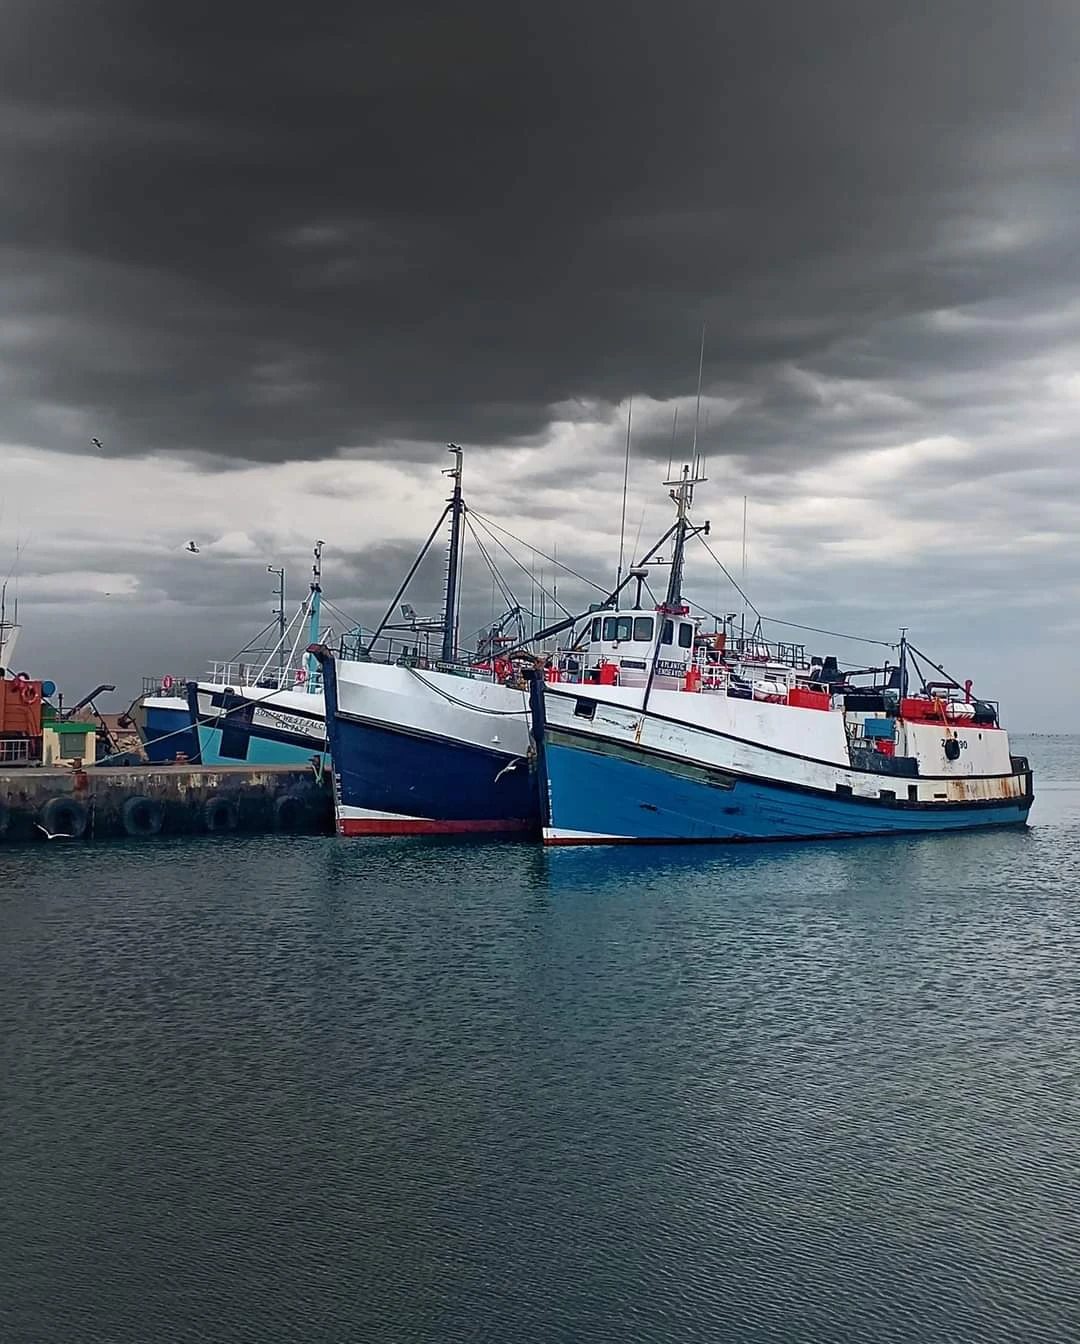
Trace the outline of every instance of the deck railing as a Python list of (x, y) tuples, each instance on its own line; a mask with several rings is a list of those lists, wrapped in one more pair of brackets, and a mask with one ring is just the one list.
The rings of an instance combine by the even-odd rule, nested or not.
[(204, 680), (216, 685), (272, 690), (305, 691), (321, 688), (321, 675), (316, 667), (315, 673), (310, 672), (305, 661), (296, 665), (280, 668), (276, 666), (266, 667), (263, 663), (235, 661), (229, 662), (212, 662)]
[(0, 764), (5, 766), (26, 765), (37, 762), (39, 758), (37, 747), (37, 739), (25, 738), (6, 738), (0, 740)]
[(363, 636), (352, 633), (340, 637), (338, 655), (342, 660), (376, 662), (413, 667), (423, 670), (435, 671), (482, 680), (492, 680), (492, 668), (489, 662), (460, 657), (448, 660), (442, 659), (426, 640), (396, 640), (393, 636), (381, 636), (375, 643), (374, 650), (369, 652)]
[(142, 678), (142, 695), (147, 696), (178, 696), (182, 698), (186, 693), (185, 689), (186, 677), (180, 674), (167, 673), (162, 675)]

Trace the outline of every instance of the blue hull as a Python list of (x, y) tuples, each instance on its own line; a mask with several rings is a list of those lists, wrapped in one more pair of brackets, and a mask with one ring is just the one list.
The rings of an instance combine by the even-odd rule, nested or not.
[(154, 764), (172, 762), (178, 753), (184, 753), (190, 761), (197, 761), (199, 748), (198, 736), (193, 726), (190, 709), (146, 708), (142, 737), (145, 753), (148, 761)]
[(521, 758), (454, 739), (413, 733), (385, 724), (344, 717), (338, 709), (336, 677), (330, 658), (323, 663), (328, 734), (335, 780), (338, 832), (343, 835), (515, 833), (538, 832), (539, 816), (535, 777)]
[(633, 760), (582, 747), (548, 734), (542, 748), (542, 771), (547, 784), (545, 838), (548, 843), (630, 842), (733, 842), (930, 833), (1026, 822), (1031, 796), (995, 803), (937, 805), (876, 802), (740, 778), (727, 788), (681, 775), (644, 758)]
[[(512, 758), (446, 739), (415, 736), (389, 728), (337, 718), (334, 725), (332, 750), (339, 808), (339, 829), (346, 834), (508, 831), (524, 832), (537, 829), (538, 821), (534, 779), (527, 767)], [(349, 808), (386, 815), (374, 818), (348, 817)]]
[[(329, 764), (329, 753), (318, 751), (314, 745), (301, 746), (251, 729), (236, 731), (230, 726), (228, 742), (223, 731), (200, 723), (197, 730), (201, 764), (209, 766), (244, 764), (312, 766), (315, 754), (319, 755), (320, 769)], [(228, 752), (222, 749), (228, 745)]]
[[(303, 734), (278, 730), (263, 724), (255, 725), (251, 722), (253, 705), (227, 693), (214, 693), (212, 700), (214, 708), (213, 716), (200, 718), (196, 683), (188, 683), (188, 698), (191, 716), (194, 723), (201, 763), (206, 766), (221, 766), (238, 764), (312, 766), (317, 755), (320, 769), (329, 766), (329, 753), (321, 743)], [(321, 734), (322, 718), (316, 721)]]

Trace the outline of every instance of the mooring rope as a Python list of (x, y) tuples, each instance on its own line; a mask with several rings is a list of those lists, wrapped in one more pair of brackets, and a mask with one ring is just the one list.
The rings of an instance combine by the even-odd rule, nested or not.
[(424, 685), (451, 703), (473, 711), (487, 715), (505, 717), (522, 717), (529, 714), (525, 692), (522, 689), (523, 707), (521, 711), (498, 710), (483, 708), (455, 697), (425, 679), (420, 673), (418, 669), (406, 667)]

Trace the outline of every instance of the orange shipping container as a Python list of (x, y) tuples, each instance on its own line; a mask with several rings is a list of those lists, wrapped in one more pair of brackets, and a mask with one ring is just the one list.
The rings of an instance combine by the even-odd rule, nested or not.
[(36, 737), (41, 735), (42, 682), (36, 681), (4, 678), (0, 683), (0, 734), (7, 736)]

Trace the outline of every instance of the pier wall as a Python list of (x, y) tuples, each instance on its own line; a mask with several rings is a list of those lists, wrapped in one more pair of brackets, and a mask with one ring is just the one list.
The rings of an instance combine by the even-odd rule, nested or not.
[(218, 767), (144, 765), (109, 768), (64, 769), (20, 768), (0, 772), (0, 843), (47, 839), (45, 831), (68, 839), (89, 840), (237, 832), (258, 833), (333, 833), (333, 807), (329, 774), (306, 767), (267, 766), (255, 768), (241, 765)]

